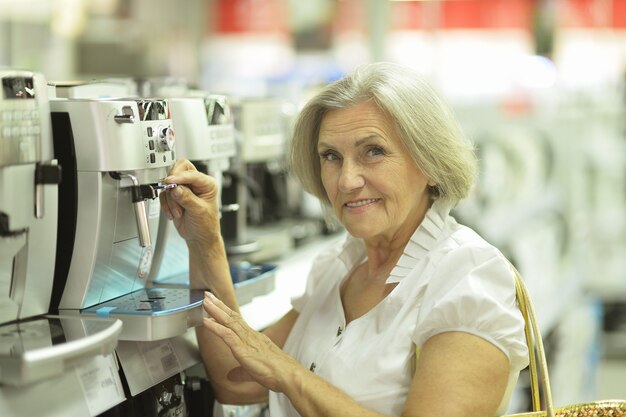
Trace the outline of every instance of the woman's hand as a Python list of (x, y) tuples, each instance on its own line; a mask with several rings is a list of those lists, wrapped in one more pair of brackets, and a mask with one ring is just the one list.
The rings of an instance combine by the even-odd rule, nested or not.
[(179, 233), (187, 242), (198, 241), (210, 242), (220, 235), (220, 230), (218, 196), (218, 186), (215, 179), (196, 170), (195, 166), (187, 160), (178, 160), (165, 179), (166, 184), (177, 184), (177, 187), (160, 194), (161, 207), (169, 218), (173, 221)]
[(285, 382), (285, 377), (291, 375), (293, 371), (303, 367), (295, 359), (285, 353), (265, 335), (254, 330), (248, 326), (242, 317), (209, 292), (206, 292), (203, 307), (210, 317), (204, 319), (204, 327), (223, 340), (230, 349), (234, 357), (241, 366), (233, 369), (229, 372), (228, 377), (231, 381), (238, 382), (254, 381), (273, 391), (282, 392)]

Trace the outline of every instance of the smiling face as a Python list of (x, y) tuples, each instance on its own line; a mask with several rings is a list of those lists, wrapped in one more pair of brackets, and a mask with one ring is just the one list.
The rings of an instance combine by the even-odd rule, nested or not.
[(322, 182), (337, 217), (352, 235), (367, 240), (378, 239), (407, 241), (421, 222), (430, 204), (430, 200), (427, 190), (428, 180), (414, 162), (395, 131), (391, 120), (372, 102), (366, 102), (344, 109), (332, 110), (325, 115), (321, 124), (318, 142)]

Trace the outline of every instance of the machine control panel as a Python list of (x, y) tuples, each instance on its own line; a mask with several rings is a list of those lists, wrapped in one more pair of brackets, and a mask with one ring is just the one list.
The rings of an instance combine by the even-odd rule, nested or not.
[(40, 111), (35, 96), (34, 82), (32, 77), (7, 74), (0, 77), (1, 94), (0, 99), (0, 166), (12, 164), (17, 164), (35, 162), (39, 159), (39, 152), (41, 129)]
[(227, 96), (215, 94), (210, 94), (205, 99), (205, 106), (207, 114), (209, 136), (211, 152), (217, 157), (230, 157), (235, 155), (236, 151), (235, 131), (232, 110)]
[(159, 166), (163, 164), (173, 164), (175, 161), (175, 136), (174, 131), (171, 126), (171, 117), (167, 100), (159, 99), (143, 99), (137, 101), (139, 112), (139, 119), (143, 126), (146, 155), (145, 161), (148, 167)]

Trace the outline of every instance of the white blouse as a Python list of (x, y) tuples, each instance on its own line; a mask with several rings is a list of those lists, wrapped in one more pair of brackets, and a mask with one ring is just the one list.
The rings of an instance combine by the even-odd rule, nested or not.
[[(461, 331), (476, 335), (495, 345), (508, 357), (510, 364), (508, 387), (497, 414), (505, 412), (520, 371), (528, 364), (528, 354), (523, 332), (524, 322), (516, 304), (514, 280), (508, 262), (500, 252), (468, 227), (460, 225), (449, 214), (450, 208), (437, 200), (428, 211), (423, 221), (411, 238), (386, 283), (399, 283), (387, 297), (365, 314), (346, 325), (340, 294), (340, 285), (352, 270), (366, 259), (365, 247), (362, 240), (349, 236), (343, 244), (319, 255), (313, 263), (304, 295), (291, 301), (299, 316), (284, 346), (284, 350), (321, 377), (345, 392), (362, 406), (385, 414), (400, 416), (413, 378), (416, 352), (431, 336), (448, 331)], [(286, 395), (270, 392), (270, 412), (272, 417), (299, 417)]]

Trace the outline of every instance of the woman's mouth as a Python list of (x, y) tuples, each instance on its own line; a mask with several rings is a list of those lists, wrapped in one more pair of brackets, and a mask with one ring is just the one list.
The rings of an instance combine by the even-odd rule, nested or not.
[(378, 199), (363, 199), (365, 200), (352, 201), (345, 204), (346, 207), (351, 208), (356, 208), (371, 204), (376, 202), (380, 200)]

